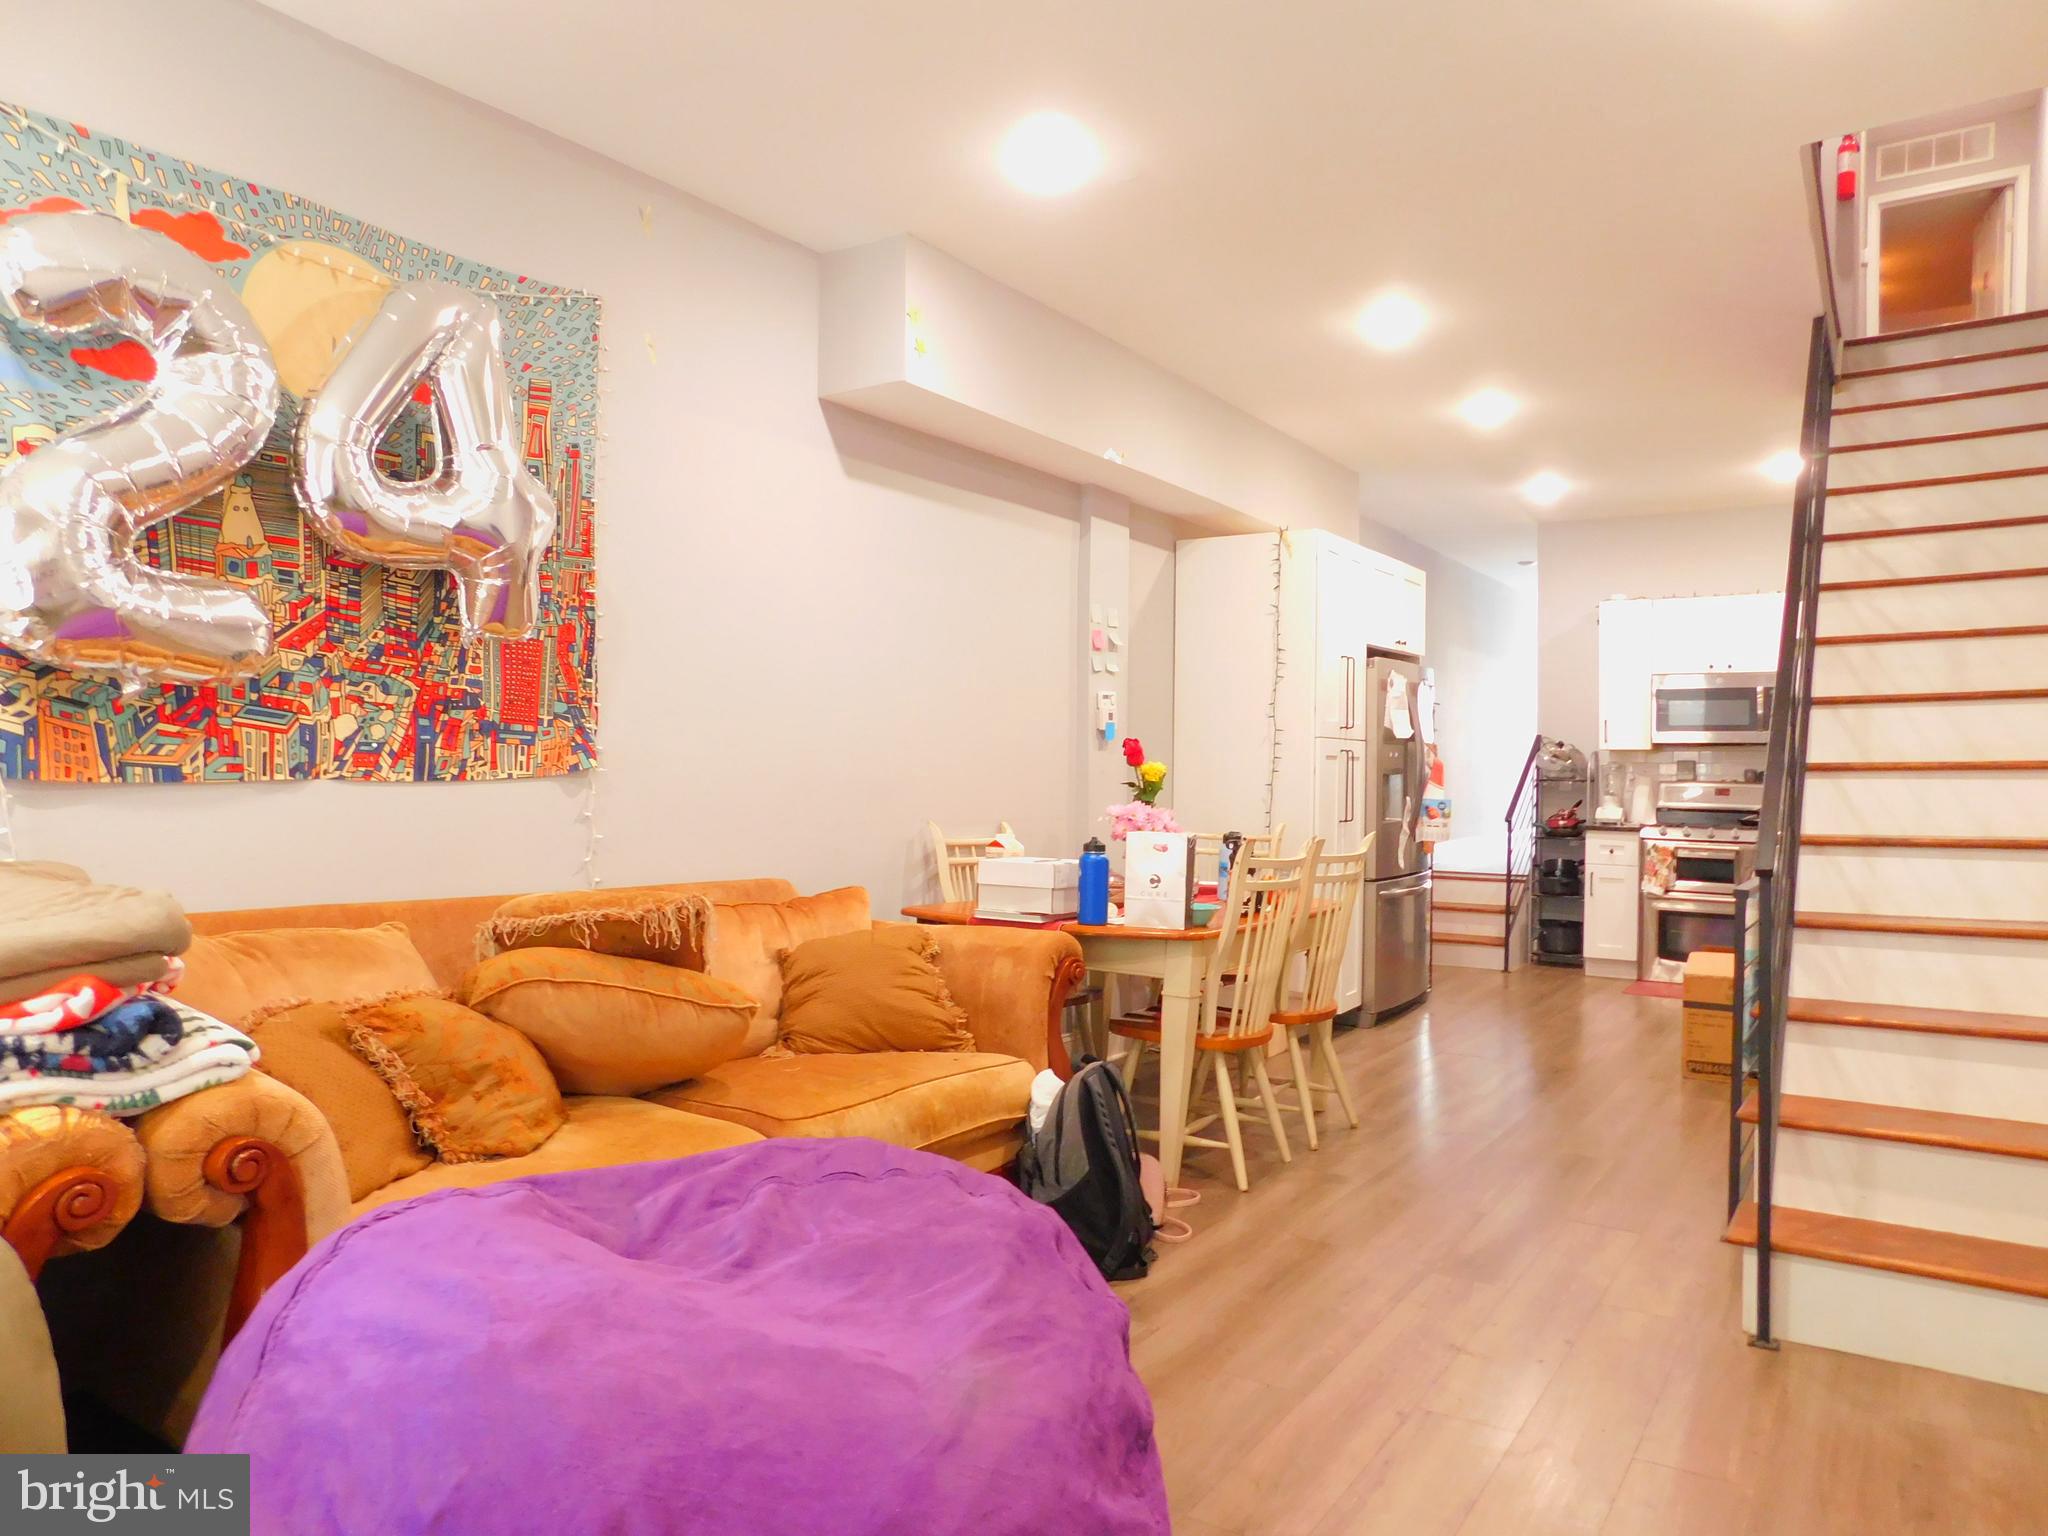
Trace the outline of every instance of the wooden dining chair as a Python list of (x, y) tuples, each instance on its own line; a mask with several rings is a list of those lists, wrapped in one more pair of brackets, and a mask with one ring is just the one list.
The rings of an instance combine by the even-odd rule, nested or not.
[[(1247, 1063), (1282, 1161), (1291, 1161), (1291, 1151), (1264, 1056), (1274, 1033), (1274, 1015), (1296, 945), (1311, 858), (1306, 854), (1289, 859), (1247, 854), (1233, 875), (1225, 905), (1214, 921), (1221, 929), (1204, 981), (1198, 1013), (1196, 1060), (1208, 1059), (1218, 1104), (1217, 1112), (1188, 1120), (1184, 1144), (1229, 1150), (1237, 1189), (1248, 1190), (1240, 1099), (1230, 1066), (1233, 1061)], [(1145, 1048), (1158, 1049), (1161, 1025), (1156, 1013), (1112, 1019), (1109, 1032), (1129, 1042), (1118, 1062), (1127, 1082)], [(1225, 1135), (1222, 1141), (1195, 1134), (1221, 1118)], [(1196, 1069), (1196, 1087), (1202, 1088), (1200, 1067)], [(1227, 986), (1230, 994), (1227, 1007), (1221, 999)], [(1155, 1140), (1158, 1131), (1140, 1133)]]
[[(1223, 833), (1190, 833), (1193, 862), (1198, 882), (1215, 881), (1219, 870)], [(1284, 852), (1287, 823), (1276, 823), (1271, 833), (1245, 834), (1241, 853), (1271, 856)]]
[(991, 838), (1000, 835), (1015, 835), (1008, 821), (1000, 821), (995, 832), (964, 836), (949, 836), (932, 820), (928, 825), (936, 862), (940, 901), (974, 901), (978, 899), (978, 879), (979, 861), (985, 855)]
[[(1353, 1129), (1361, 1123), (1334, 1048), (1334, 1020), (1338, 1011), (1338, 989), (1346, 946), (1358, 934), (1358, 916), (1373, 834), (1351, 853), (1316, 853), (1308, 880), (1308, 897), (1301, 907), (1294, 953), (1303, 959), (1296, 968), (1300, 989), (1286, 988), (1273, 1020), (1285, 1038), (1292, 1076), (1293, 1102), (1282, 1105), (1301, 1113), (1310, 1149), (1319, 1149), (1316, 1095), (1334, 1093)], [(1304, 1034), (1311, 1054), (1329, 1077), (1327, 1082), (1312, 1078), (1304, 1051)]]

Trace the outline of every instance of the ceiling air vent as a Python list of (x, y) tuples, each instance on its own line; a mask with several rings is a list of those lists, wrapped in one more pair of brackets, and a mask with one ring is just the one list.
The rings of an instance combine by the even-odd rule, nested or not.
[(1994, 124), (1987, 123), (1882, 145), (1877, 150), (1876, 180), (1882, 181), (1989, 161), (1994, 155)]

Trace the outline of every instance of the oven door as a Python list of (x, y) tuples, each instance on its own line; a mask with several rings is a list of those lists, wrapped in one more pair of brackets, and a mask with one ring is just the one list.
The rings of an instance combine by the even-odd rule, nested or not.
[(1674, 865), (1673, 894), (1721, 895), (1731, 891), (1754, 873), (1754, 845), (1746, 842), (1712, 842), (1696, 840), (1645, 838), (1650, 846), (1671, 849)]
[(1767, 674), (1745, 673), (1702, 674), (1662, 674), (1653, 678), (1652, 743), (1674, 745), (1759, 744), (1768, 742), (1776, 679)]
[(1698, 949), (1735, 949), (1735, 897), (1732, 891), (1724, 895), (1674, 893), (1644, 898), (1641, 929), (1639, 979), (1675, 983), (1682, 982), (1685, 962)]

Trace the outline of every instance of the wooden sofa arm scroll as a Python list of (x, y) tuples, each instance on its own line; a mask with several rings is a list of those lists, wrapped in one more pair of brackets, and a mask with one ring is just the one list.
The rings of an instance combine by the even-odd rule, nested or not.
[(269, 1287), (278, 1280), (306, 1253), (308, 1245), (304, 1189), (294, 1161), (272, 1142), (246, 1135), (229, 1137), (217, 1143), (203, 1158), (203, 1177), (209, 1185), (228, 1194), (244, 1197), (249, 1204), (241, 1220), (241, 1249), (225, 1317), (223, 1340), (232, 1340)]
[(114, 1210), (121, 1195), (115, 1178), (100, 1168), (73, 1165), (46, 1178), (23, 1198), (7, 1216), (0, 1234), (16, 1251), (31, 1281), (38, 1279), (45, 1264), (61, 1244), (103, 1222)]
[(15, 1249), (32, 1280), (51, 1257), (61, 1253), (98, 1248), (111, 1241), (137, 1213), (143, 1196), (145, 1154), (126, 1124), (100, 1113), (64, 1106), (39, 1106), (0, 1114), (0, 1236)]
[(1085, 960), (1079, 954), (1062, 958), (1055, 972), (1050, 994), (1047, 1024), (1047, 1045), (1048, 1067), (1063, 1081), (1072, 1075), (1072, 1064), (1065, 1040), (1064, 1016), (1067, 1002), (1074, 992), (1084, 985), (1088, 975)]

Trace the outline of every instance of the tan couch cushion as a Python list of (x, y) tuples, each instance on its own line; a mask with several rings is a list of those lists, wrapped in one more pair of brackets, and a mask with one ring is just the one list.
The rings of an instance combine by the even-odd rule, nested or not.
[(420, 1139), (433, 1148), (439, 1161), (455, 1163), (532, 1153), (563, 1126), (562, 1094), (536, 1047), (519, 1032), (453, 1000), (434, 993), (416, 993), (352, 1005), (346, 1012), (351, 1044), (376, 1069), (405, 1108)]
[(909, 925), (880, 926), (803, 942), (783, 956), (784, 991), (781, 1045), (801, 1055), (895, 1051), (972, 1051), (975, 1041), (936, 964), (937, 946), (927, 930)]
[(732, 1122), (774, 1137), (866, 1136), (903, 1147), (943, 1152), (996, 1139), (1014, 1144), (1016, 1128), (1026, 1115), (1034, 1070), (1015, 1058), (976, 1052), (884, 1052), (859, 1054), (744, 1058), (728, 1063), (694, 1082), (678, 1084), (649, 1096), (655, 1102)]
[(741, 1054), (756, 1007), (755, 1000), (728, 982), (670, 965), (571, 948), (517, 948), (483, 961), (465, 981), (462, 996), (471, 1007), (518, 1030), (537, 1046), (563, 1090), (570, 1093), (632, 1095), (697, 1075)]
[(293, 927), (238, 932), (195, 939), (185, 956), (187, 971), (177, 990), (179, 1000), (237, 1026), (260, 1012), (288, 1002), (316, 999), (346, 1001), (405, 991), (431, 990), (439, 984), (400, 923), (386, 923), (364, 928)]
[(386, 1081), (350, 1045), (347, 1009), (336, 1001), (308, 1001), (257, 1015), (247, 1023), (248, 1032), (262, 1050), (258, 1069), (297, 1091), (318, 1108), (336, 1136), (351, 1202), (397, 1179), (416, 1173), (433, 1161), (432, 1153), (418, 1141), (406, 1113)]
[(810, 896), (771, 902), (715, 902), (706, 971), (716, 978), (730, 982), (757, 1000), (759, 1010), (749, 1029), (746, 1054), (757, 1054), (778, 1038), (782, 998), (781, 954), (808, 940), (862, 930), (871, 926), (869, 896), (863, 887), (846, 887)]
[(387, 1202), (450, 1187), (475, 1187), (522, 1176), (685, 1157), (712, 1150), (755, 1142), (763, 1138), (745, 1127), (671, 1109), (642, 1099), (603, 1096), (566, 1098), (564, 1127), (535, 1152), (524, 1156), (458, 1164), (438, 1164), (378, 1191), (351, 1207), (352, 1218)]
[(704, 968), (705, 938), (712, 905), (704, 896), (655, 887), (541, 893), (517, 897), (500, 907), (478, 932), (479, 955), (531, 947), (572, 948), (699, 971)]

